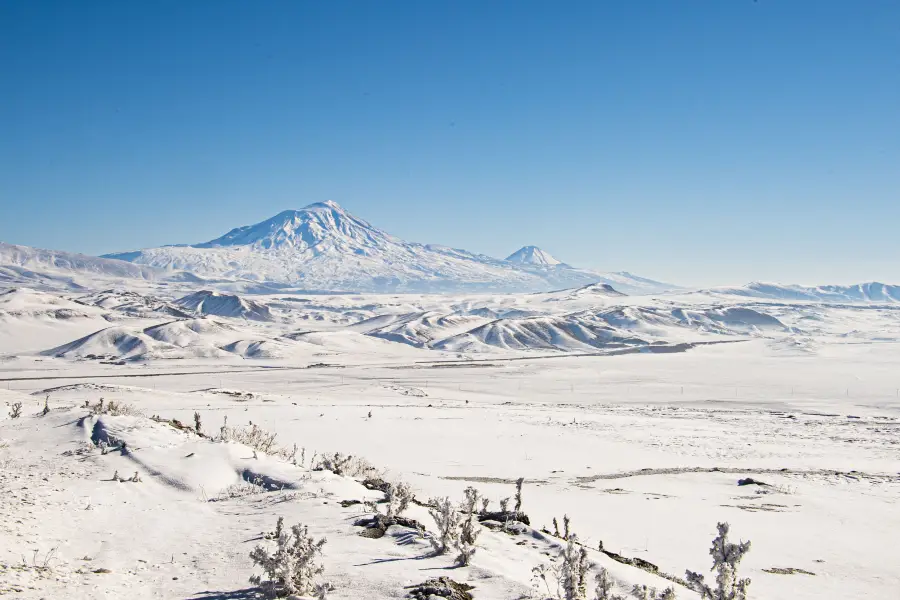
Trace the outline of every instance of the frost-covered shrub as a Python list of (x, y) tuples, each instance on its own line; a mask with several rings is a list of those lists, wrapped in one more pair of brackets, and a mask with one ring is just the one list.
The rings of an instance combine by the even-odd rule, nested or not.
[(384, 492), (387, 503), (386, 515), (388, 519), (392, 519), (401, 515), (408, 508), (413, 496), (411, 488), (409, 485), (403, 482), (388, 483)]
[(201, 417), (199, 413), (200, 412), (195, 411), (193, 416), (194, 418), (194, 424), (195, 424), (194, 428), (197, 434), (201, 433)]
[(89, 406), (91, 414), (96, 415), (125, 416), (143, 416), (143, 412), (138, 409), (133, 405), (125, 403), (113, 401), (105, 402), (103, 398), (100, 398), (97, 403)]
[(469, 565), (470, 561), (476, 550), (475, 543), (480, 532), (476, 527), (476, 504), (478, 503), (479, 497), (477, 490), (471, 486), (465, 489), (465, 500), (462, 507), (464, 518), (460, 526), (460, 531), (457, 542), (457, 547), (460, 552), (456, 559), (458, 564), (464, 566)]
[(568, 537), (568, 542), (562, 553), (561, 574), (562, 585), (565, 600), (584, 600), (587, 596), (587, 573), (590, 566), (586, 550), (581, 546), (577, 544), (577, 536), (573, 534)]
[[(565, 547), (561, 550), (558, 564), (541, 565), (533, 569), (533, 584), (536, 590), (540, 590), (542, 583), (545, 588), (549, 597), (561, 600), (587, 600), (587, 575), (590, 568), (587, 552), (577, 541), (577, 536), (573, 533), (569, 538)], [(615, 596), (610, 596), (609, 600), (617, 600)]]
[(516, 480), (515, 506), (515, 512), (517, 513), (521, 512), (522, 508), (522, 489), (524, 481), (524, 478), (521, 477)]
[(277, 433), (271, 433), (252, 423), (249, 427), (228, 427), (226, 423), (220, 430), (220, 440), (227, 442), (236, 442), (247, 446), (255, 450), (268, 454), (274, 454), (279, 448), (274, 444), (277, 437)]
[(267, 597), (272, 598), (290, 595), (304, 595), (316, 593), (321, 599), (331, 586), (315, 582), (316, 578), (324, 572), (324, 568), (318, 561), (326, 541), (325, 537), (315, 541), (309, 534), (307, 527), (298, 524), (291, 527), (289, 533), (281, 528), (280, 535), (275, 539), (277, 546), (274, 553), (270, 553), (265, 547), (259, 545), (249, 554), (252, 561), (263, 569), (265, 576), (255, 575), (250, 578), (251, 583), (260, 587)]
[(630, 594), (639, 600), (675, 600), (676, 597), (674, 589), (670, 587), (665, 588), (663, 591), (659, 592), (654, 588), (649, 587), (645, 585), (634, 585)]
[(460, 517), (447, 496), (441, 499), (431, 499), (429, 503), (435, 508), (429, 508), (429, 513), (434, 520), (437, 527), (437, 537), (432, 537), (430, 540), (435, 550), (439, 554), (443, 554), (447, 552), (449, 548), (457, 545), (458, 541), (458, 530), (460, 521)]
[(322, 454), (318, 462), (313, 466), (313, 470), (325, 470), (330, 471), (336, 474), (354, 478), (372, 478), (381, 476), (381, 472), (365, 459), (361, 457), (350, 455), (346, 456), (338, 452), (329, 454), (329, 453)]
[(10, 414), (10, 418), (13, 419), (20, 418), (22, 409), (22, 402), (16, 402), (11, 405)]
[(261, 477), (257, 476), (253, 481), (242, 481), (228, 486), (220, 491), (216, 497), (209, 499), (214, 502), (243, 497), (252, 495), (265, 493), (266, 489), (263, 485), (263, 481)]
[(729, 523), (717, 523), (718, 536), (714, 539), (709, 553), (713, 558), (713, 566), (711, 570), (716, 572), (716, 580), (715, 589), (705, 583), (703, 575), (690, 571), (686, 571), (686, 579), (690, 587), (700, 594), (704, 600), (746, 600), (750, 579), (739, 579), (737, 575), (738, 566), (743, 557), (749, 550), (751, 545), (749, 541), (736, 544), (728, 542)]
[(595, 590), (595, 600), (624, 600), (624, 597), (611, 593), (613, 584), (606, 568), (600, 567), (598, 572), (595, 577), (595, 581), (596, 585)]

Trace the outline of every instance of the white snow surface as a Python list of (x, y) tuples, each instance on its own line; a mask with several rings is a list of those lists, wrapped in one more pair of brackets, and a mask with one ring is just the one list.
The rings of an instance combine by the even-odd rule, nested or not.
[[(77, 290), (13, 288), (0, 293), (0, 592), (18, 598), (253, 598), (249, 553), (284, 515), (286, 524), (305, 523), (316, 537), (325, 536), (324, 578), (336, 586), (329, 598), (383, 600), (406, 597), (406, 587), (440, 575), (473, 585), (477, 599), (541, 598), (532, 587), (532, 568), (558, 555), (562, 540), (540, 531), (568, 514), (593, 563), (608, 568), (621, 595), (635, 584), (675, 588), (680, 599), (698, 598), (686, 587), (596, 550), (646, 561), (676, 579), (687, 569), (707, 573), (716, 522), (728, 521), (734, 538), (753, 541), (740, 571), (751, 579), (750, 599), (795, 600), (892, 597), (900, 584), (900, 511), (900, 381), (900, 307), (890, 286), (809, 286), (801, 297), (787, 297), (758, 286), (628, 297), (601, 283), (529, 294), (221, 293), (193, 283), (83, 277)], [(354, 523), (371, 509), (342, 500), (380, 500), (384, 494), (363, 487), (361, 478), (310, 469), (310, 460), (328, 451), (366, 458), (390, 481), (407, 481), (420, 502), (445, 495), (459, 503), (467, 486), (477, 487), (494, 506), (514, 493), (515, 478), (526, 478), (523, 505), (532, 523), (516, 536), (482, 526), (471, 567), (452, 568), (452, 556), (434, 556), (426, 539), (436, 528), (426, 508), (415, 504), (407, 512), (430, 533), (394, 526), (380, 540), (361, 537)], [(261, 427), (276, 434), (281, 454), (214, 439), (227, 419), (228, 427)], [(92, 415), (86, 406), (102, 398), (134, 407), (127, 416)], [(192, 430), (195, 412), (202, 419), (202, 437)], [(141, 483), (111, 481), (138, 472)], [(10, 419), (11, 406), (20, 401), (23, 416)], [(765, 485), (737, 486), (747, 476)], [(201, 291), (202, 302), (178, 302)], [(206, 305), (229, 309), (201, 315)], [(296, 443), (298, 464), (286, 459)], [(99, 442), (119, 448), (102, 454)]]

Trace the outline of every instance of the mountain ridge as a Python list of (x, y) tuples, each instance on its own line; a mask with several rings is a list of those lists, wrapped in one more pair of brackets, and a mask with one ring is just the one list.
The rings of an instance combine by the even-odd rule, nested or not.
[(596, 283), (609, 283), (625, 293), (652, 293), (675, 288), (670, 285), (622, 274), (605, 274), (566, 265), (536, 248), (521, 262), (512, 262), (445, 246), (407, 242), (390, 234), (351, 214), (334, 201), (313, 203), (302, 209), (288, 210), (254, 224), (235, 228), (215, 239), (197, 244), (168, 246), (104, 255), (104, 258), (124, 260), (165, 270), (183, 270), (205, 278), (229, 278), (301, 286), (311, 289), (326, 289), (366, 292), (455, 292), (459, 291), (514, 292), (547, 291)]

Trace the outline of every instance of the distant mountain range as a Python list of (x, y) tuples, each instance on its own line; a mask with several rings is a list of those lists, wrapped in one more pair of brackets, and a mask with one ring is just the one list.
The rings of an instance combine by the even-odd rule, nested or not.
[[(141, 280), (154, 287), (246, 293), (273, 293), (295, 291), (324, 292), (542, 292), (575, 288), (578, 294), (655, 294), (663, 292), (689, 292), (675, 286), (624, 272), (606, 273), (577, 268), (562, 262), (536, 246), (525, 246), (503, 260), (450, 247), (406, 242), (379, 229), (353, 215), (334, 202), (328, 201), (281, 213), (254, 225), (239, 227), (212, 241), (190, 245), (175, 245), (95, 257), (59, 251), (0, 243), (0, 288), (20, 286), (50, 289), (101, 289), (121, 280)], [(872, 282), (853, 285), (804, 286), (754, 282), (744, 286), (710, 288), (693, 293), (791, 301), (900, 303), (900, 286)], [(263, 321), (269, 318), (254, 307), (238, 306), (231, 297), (209, 293), (197, 299), (200, 305), (226, 311), (238, 310)]]
[(775, 299), (787, 301), (806, 301), (836, 303), (852, 303), (863, 302), (886, 303), (900, 302), (900, 286), (873, 282), (851, 285), (831, 285), (813, 286), (791, 285), (771, 283), (754, 282), (743, 286), (712, 288), (698, 292), (713, 295), (743, 296), (753, 298)]
[(534, 246), (527, 246), (503, 260), (448, 247), (407, 242), (375, 227), (345, 210), (334, 201), (312, 204), (300, 210), (289, 210), (254, 225), (239, 227), (212, 241), (190, 245), (176, 245), (105, 255), (105, 259), (115, 259), (166, 271), (184, 271), (206, 279), (234, 279), (288, 285), (300, 288), (368, 292), (441, 292), (460, 291), (533, 292), (582, 286), (593, 283), (606, 283), (625, 293), (636, 294), (654, 293), (676, 288), (671, 285), (623, 273), (600, 273), (568, 266)]

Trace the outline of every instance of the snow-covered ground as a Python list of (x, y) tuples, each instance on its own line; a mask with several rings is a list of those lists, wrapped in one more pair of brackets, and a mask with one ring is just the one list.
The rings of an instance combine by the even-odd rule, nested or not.
[[(0, 295), (0, 593), (25, 598), (252, 598), (250, 552), (280, 516), (328, 539), (322, 559), (332, 598), (404, 598), (410, 586), (441, 575), (472, 584), (477, 599), (542, 598), (532, 587), (532, 569), (556, 556), (564, 542), (541, 530), (568, 515), (592, 562), (608, 568), (623, 595), (635, 584), (674, 586), (680, 599), (698, 596), (681, 585), (597, 550), (649, 562), (665, 575), (682, 578), (686, 569), (709, 573), (709, 547), (718, 521), (730, 522), (732, 536), (753, 541), (741, 571), (751, 579), (751, 599), (891, 598), (900, 584), (900, 375), (900, 309), (890, 288), (807, 288), (788, 298), (762, 285), (650, 296), (625, 296), (603, 284), (538, 294), (378, 295), (203, 295), (195, 282), (151, 284), (55, 293), (19, 287)], [(377, 500), (384, 496), (353, 477), (309, 469), (325, 452), (362, 456), (392, 481), (407, 481), (420, 502), (446, 495), (461, 503), (466, 486), (475, 486), (496, 508), (524, 476), (524, 509), (532, 524), (516, 535), (483, 527), (471, 567), (452, 568), (452, 555), (434, 556), (425, 537), (396, 525), (380, 539), (363, 538), (354, 523), (370, 509), (342, 500)], [(277, 434), (278, 446), (297, 449), (294, 462), (216, 438), (227, 419), (227, 427), (259, 427)], [(92, 415), (89, 407), (101, 399), (133, 406), (144, 415)], [(436, 531), (427, 508), (415, 504), (404, 514)], [(191, 431), (196, 411), (207, 439)], [(137, 471), (142, 482), (114, 482)], [(267, 482), (272, 489), (255, 489), (244, 480)], [(8, 417), (16, 402), (23, 403), (20, 418)], [(737, 485), (749, 476), (768, 485)]]

